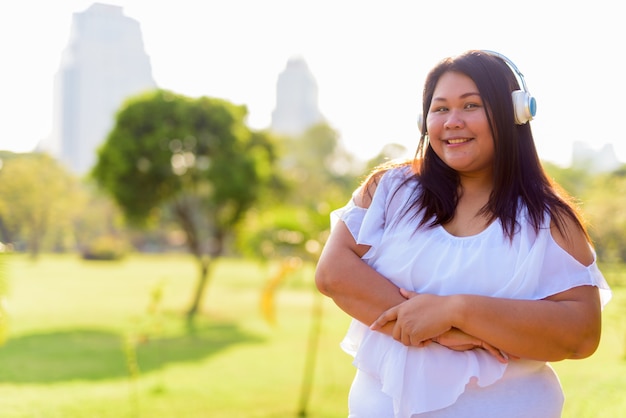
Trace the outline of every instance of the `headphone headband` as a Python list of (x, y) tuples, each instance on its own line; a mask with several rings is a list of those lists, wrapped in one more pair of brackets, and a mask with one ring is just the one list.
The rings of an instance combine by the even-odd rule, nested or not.
[(498, 52), (489, 50), (481, 50), (481, 52), (484, 52), (490, 55), (495, 56), (503, 60), (514, 72), (521, 83), (523, 90), (528, 92), (528, 89), (526, 85), (524, 76), (518, 68), (509, 58), (502, 54)]
[(518, 68), (509, 58), (502, 54), (495, 51), (487, 50), (481, 50), (482, 52), (499, 58), (507, 64), (513, 71), (521, 84), (522, 90), (516, 90), (512, 92), (512, 96), (514, 111), (515, 123), (520, 125), (524, 124), (533, 119), (536, 114), (536, 109), (537, 107), (535, 98), (530, 94), (526, 85), (525, 79), (522, 73)]

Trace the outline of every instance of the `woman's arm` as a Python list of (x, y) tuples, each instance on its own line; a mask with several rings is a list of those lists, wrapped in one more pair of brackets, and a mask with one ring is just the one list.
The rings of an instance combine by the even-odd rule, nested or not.
[(394, 338), (406, 345), (419, 346), (452, 329), (457, 329), (517, 357), (546, 361), (557, 361), (569, 358), (584, 358), (593, 354), (599, 342), (600, 332), (600, 306), (597, 288), (590, 286), (580, 286), (539, 301), (517, 300), (471, 295), (438, 296), (425, 294), (417, 295), (404, 303), (388, 310), (373, 323), (372, 329), (376, 330), (389, 321), (396, 321), (392, 334)]
[(594, 353), (599, 343), (601, 326), (600, 306), (598, 289), (591, 286), (580, 286), (539, 301), (514, 301), (502, 299), (463, 296), (458, 312), (460, 316), (454, 320), (462, 330), (483, 339), (517, 356), (536, 360), (555, 361), (588, 357)]
[[(400, 293), (399, 288), (377, 272), (363, 261), (361, 257), (370, 247), (357, 244), (345, 224), (340, 220), (333, 229), (319, 259), (315, 274), (316, 284), (320, 292), (332, 298), (336, 304), (350, 316), (364, 323), (369, 325), (386, 310), (407, 300)], [(389, 324), (380, 330), (390, 335), (394, 324)]]
[[(386, 310), (407, 300), (400, 293), (399, 288), (364, 262), (361, 257), (369, 250), (370, 246), (357, 244), (355, 239), (343, 221), (338, 221), (332, 230), (323, 250), (317, 265), (315, 275), (316, 284), (320, 292), (332, 298), (336, 304), (350, 316), (364, 323), (369, 325)], [(374, 195), (384, 171), (379, 171), (370, 176), (353, 196), (353, 201), (356, 206), (366, 209), (370, 207)], [(393, 324), (389, 324), (379, 330), (390, 335)]]
[[(357, 244), (346, 226), (343, 222), (338, 222), (331, 234), (325, 246), (317, 266), (315, 278), (317, 286), (321, 293), (332, 298), (337, 305), (350, 316), (366, 324), (371, 324), (385, 312), (407, 301), (407, 298), (416, 296), (416, 293), (402, 291), (391, 282), (363, 261), (361, 257), (369, 247)], [(418, 345), (422, 346), (435, 342), (457, 351), (463, 351), (479, 348), (485, 349), (501, 362), (506, 362), (508, 354), (504, 354), (500, 349), (458, 329), (452, 328), (423, 341)], [(395, 320), (390, 320), (379, 326), (376, 330), (391, 336), (394, 332)]]
[[(594, 353), (599, 343), (601, 328), (601, 310), (598, 288), (591, 286), (579, 286), (539, 301), (506, 299), (472, 295), (434, 296), (422, 294), (411, 298), (404, 303), (388, 310), (371, 326), (374, 330), (390, 321), (395, 321), (393, 337), (407, 345), (419, 345), (452, 328), (456, 328), (518, 357), (547, 361), (556, 361), (568, 358), (584, 358)], [(555, 228), (551, 230), (556, 242), (581, 263), (588, 265), (594, 260), (583, 232), (571, 222), (565, 222), (565, 236)]]

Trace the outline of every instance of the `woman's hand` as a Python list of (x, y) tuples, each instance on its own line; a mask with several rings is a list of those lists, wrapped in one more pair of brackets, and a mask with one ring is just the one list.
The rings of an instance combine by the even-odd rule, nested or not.
[(506, 363), (510, 357), (497, 348), (456, 328), (451, 327), (445, 318), (445, 308), (443, 303), (443, 297), (433, 295), (423, 294), (401, 289), (401, 294), (408, 300), (384, 312), (371, 326), (371, 330), (378, 330), (390, 321), (396, 321), (393, 331), (393, 338), (408, 346), (422, 347), (434, 342), (455, 351), (464, 351), (476, 349), (484, 349), (496, 358), (499, 362)]
[(452, 329), (449, 310), (445, 306), (446, 297), (429, 294), (420, 294), (403, 289), (399, 289), (401, 293), (407, 300), (383, 312), (369, 327), (373, 330), (381, 330), (387, 323), (395, 321), (392, 334), (393, 338), (407, 346), (421, 347), (431, 342), (431, 340)]
[(466, 351), (476, 349), (483, 349), (489, 353), (501, 363), (507, 363), (509, 359), (514, 357), (508, 355), (497, 348), (485, 342), (465, 333), (457, 328), (451, 328), (450, 330), (430, 340), (435, 343), (436, 343), (455, 351)]

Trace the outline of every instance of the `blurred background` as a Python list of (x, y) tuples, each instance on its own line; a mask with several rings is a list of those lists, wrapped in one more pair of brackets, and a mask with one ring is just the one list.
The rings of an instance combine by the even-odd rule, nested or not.
[(350, 319), (314, 290), (313, 268), (328, 234), (331, 211), (344, 205), (369, 169), (387, 160), (412, 157), (419, 137), (417, 126), (422, 84), (428, 70), (441, 58), (474, 48), (502, 51), (517, 64), (538, 104), (538, 116), (531, 124), (546, 171), (577, 199), (588, 222), (602, 268), (616, 294), (605, 313), (605, 332), (599, 352), (590, 360), (556, 364), (568, 396), (566, 417), (622, 416), (626, 409), (622, 395), (626, 348), (625, 297), (626, 269), (626, 138), (616, 125), (625, 91), (617, 65), (626, 34), (613, 1), (573, 1), (564, 5), (533, 1), (520, 6), (494, 1), (432, 3), (359, 1), (112, 1), (108, 2), (27, 0), (0, 5), (0, 31), (4, 61), (0, 85), (4, 98), (0, 106), (0, 291), (0, 366), (2, 417), (287, 417), (291, 416), (344, 417), (353, 368), (338, 345)]

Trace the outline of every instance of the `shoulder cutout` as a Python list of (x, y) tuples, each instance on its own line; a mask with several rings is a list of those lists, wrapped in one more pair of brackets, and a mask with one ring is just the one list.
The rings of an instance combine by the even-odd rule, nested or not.
[(588, 266), (592, 264), (594, 260), (594, 256), (584, 231), (568, 216), (563, 216), (563, 232), (559, 231), (554, 221), (551, 221), (550, 227), (552, 236), (556, 243), (584, 266)]
[(391, 162), (383, 164), (374, 170), (366, 179), (354, 195), (353, 200), (356, 206), (367, 209), (371, 204), (374, 194), (383, 175), (390, 170), (405, 167), (412, 167), (413, 161), (411, 160), (405, 160), (407, 161)]
[(380, 171), (375, 173), (374, 173), (367, 178), (355, 194), (353, 198), (355, 205), (359, 207), (367, 209), (370, 205), (372, 201), (375, 192), (382, 176), (385, 172)]

